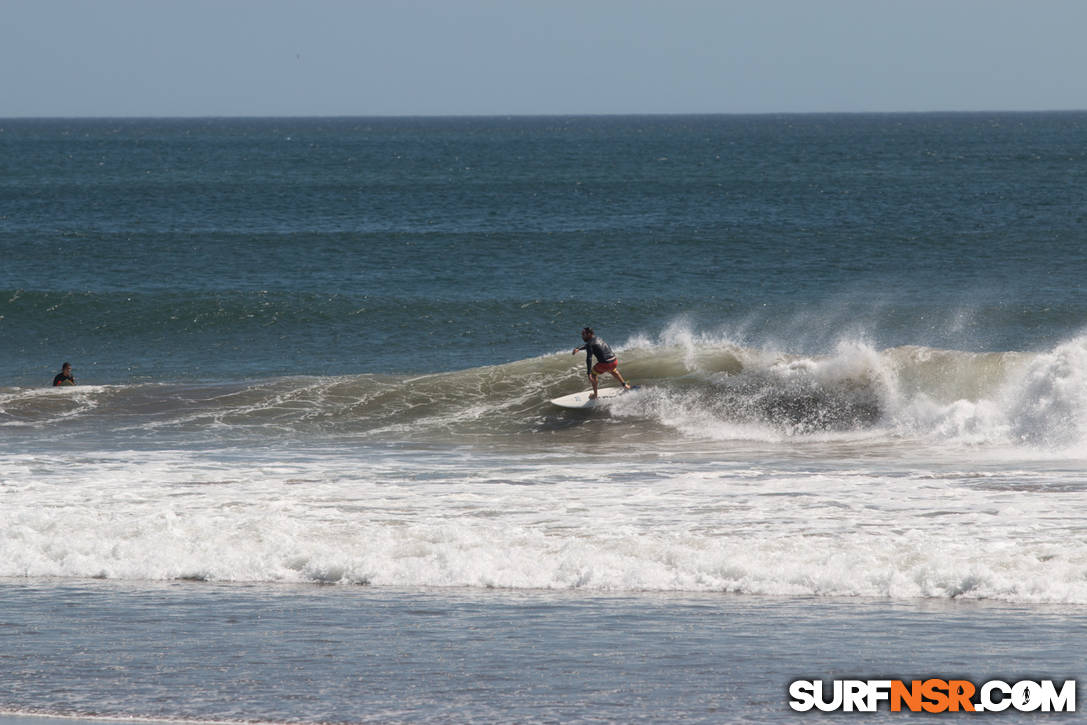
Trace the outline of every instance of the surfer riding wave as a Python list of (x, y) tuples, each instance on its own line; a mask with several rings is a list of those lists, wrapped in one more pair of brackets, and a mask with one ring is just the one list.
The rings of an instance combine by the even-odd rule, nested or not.
[[(597, 336), (591, 327), (585, 327), (581, 332), (581, 337), (585, 344), (574, 349), (572, 355), (584, 349), (586, 354), (587, 373), (592, 385), (593, 390), (590, 399), (595, 399), (598, 394), (599, 375), (609, 373), (616, 378), (625, 389), (629, 390), (632, 386), (624, 380), (618, 369), (618, 359), (606, 342)], [(594, 356), (597, 362), (594, 366), (593, 362)]]

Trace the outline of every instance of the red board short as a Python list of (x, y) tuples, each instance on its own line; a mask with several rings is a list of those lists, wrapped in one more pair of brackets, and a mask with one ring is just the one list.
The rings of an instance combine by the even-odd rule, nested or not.
[(593, 373), (597, 374), (601, 374), (613, 371), (617, 368), (618, 362), (617, 358), (609, 362), (596, 363), (592, 369)]

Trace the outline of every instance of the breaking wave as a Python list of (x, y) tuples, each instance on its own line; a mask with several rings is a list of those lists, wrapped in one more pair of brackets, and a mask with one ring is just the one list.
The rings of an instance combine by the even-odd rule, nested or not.
[(1044, 352), (973, 352), (906, 346), (878, 350), (863, 342), (845, 341), (825, 355), (804, 355), (688, 336), (656, 341), (636, 340), (621, 349), (621, 371), (640, 386), (639, 391), (594, 414), (572, 414), (549, 405), (548, 399), (586, 388), (581, 358), (556, 354), (495, 366), (421, 376), (358, 375), (329, 378), (294, 377), (212, 384), (153, 384), (92, 386), (63, 389), (0, 388), (0, 425), (10, 430), (89, 425), (125, 436), (204, 432), (214, 436), (346, 435), (377, 439), (518, 438), (542, 432), (558, 434), (604, 418), (620, 436), (639, 435), (641, 440), (793, 440), (814, 436), (872, 435), (945, 444), (1078, 448), (1087, 440), (1087, 337), (1077, 337)]

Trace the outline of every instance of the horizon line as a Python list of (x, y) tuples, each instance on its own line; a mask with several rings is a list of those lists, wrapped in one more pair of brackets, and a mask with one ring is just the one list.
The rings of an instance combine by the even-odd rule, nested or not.
[(747, 112), (619, 112), (597, 113), (590, 112), (568, 113), (511, 113), (387, 114), (306, 114), (261, 115), (241, 114), (144, 115), (140, 114), (104, 115), (32, 115), (0, 116), (0, 121), (99, 121), (144, 120), (229, 120), (346, 119), (402, 120), (413, 119), (517, 119), (562, 118), (629, 118), (734, 117), (827, 116), (909, 116), (934, 115), (1025, 115), (1087, 112), (1087, 108), (1016, 109), (994, 109), (980, 110), (951, 110), (839, 111), (769, 111)]

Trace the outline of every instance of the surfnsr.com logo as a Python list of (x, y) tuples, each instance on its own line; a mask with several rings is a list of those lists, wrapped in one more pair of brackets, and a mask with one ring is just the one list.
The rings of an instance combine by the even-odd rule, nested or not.
[(966, 680), (931, 678), (923, 680), (835, 680), (825, 685), (822, 680), (795, 680), (789, 686), (790, 706), (795, 711), (806, 712), (814, 709), (819, 711), (874, 712), (886, 704), (893, 713), (902, 711), (935, 713), (952, 712), (1001, 712), (1009, 709), (1021, 712), (1076, 712), (1076, 680), (1069, 680), (1059, 683), (1049, 680), (1008, 682), (993, 680), (978, 685)]

